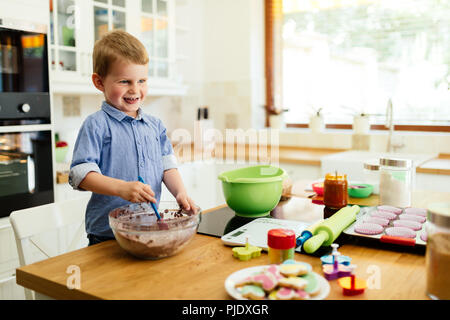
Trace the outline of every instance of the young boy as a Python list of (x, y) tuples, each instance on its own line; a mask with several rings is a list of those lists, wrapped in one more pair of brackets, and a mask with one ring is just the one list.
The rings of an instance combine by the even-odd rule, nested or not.
[[(188, 196), (177, 168), (172, 146), (166, 134), (166, 129), (159, 119), (143, 113), (140, 107), (146, 97), (149, 59), (145, 48), (139, 40), (126, 32), (117, 30), (107, 34), (95, 44), (93, 54), (93, 73), (92, 80), (95, 87), (103, 92), (105, 100), (101, 106), (101, 110), (87, 117), (80, 129), (75, 146), (70, 172), (69, 183), (74, 189), (93, 191), (87, 206), (85, 223), (90, 245), (115, 238), (109, 225), (108, 214), (111, 210), (131, 202), (151, 202), (158, 203), (161, 195), (161, 185), (163, 181), (183, 209), (196, 211), (196, 206)], [(146, 184), (137, 181), (139, 176), (143, 178)]]

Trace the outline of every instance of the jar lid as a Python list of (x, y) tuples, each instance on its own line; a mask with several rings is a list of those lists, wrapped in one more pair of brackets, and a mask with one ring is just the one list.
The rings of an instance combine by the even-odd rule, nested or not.
[(275, 249), (280, 249), (282, 250), (294, 248), (296, 243), (296, 238), (295, 233), (293, 230), (287, 229), (272, 229), (268, 231), (268, 247)]
[(443, 203), (434, 203), (429, 205), (427, 211), (427, 220), (437, 225), (438, 226), (450, 228), (450, 202), (444, 203), (446, 202), (441, 202)]
[(373, 171), (378, 171), (380, 166), (379, 164), (371, 163), (364, 163), (364, 169), (370, 170)]
[(403, 168), (408, 168), (412, 167), (412, 160), (408, 159), (403, 159), (385, 158), (380, 158), (380, 165), (383, 166), (387, 166)]

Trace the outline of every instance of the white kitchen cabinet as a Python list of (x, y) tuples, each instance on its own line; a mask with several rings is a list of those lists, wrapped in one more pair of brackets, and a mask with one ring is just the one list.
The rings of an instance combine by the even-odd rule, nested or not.
[(89, 79), (91, 74), (92, 38), (91, 32), (89, 32), (89, 21), (93, 18), (89, 8), (89, 1), (83, 0), (52, 0), (50, 3), (50, 30), (48, 35), (49, 42), (50, 67), (52, 82), (52, 89), (57, 90), (74, 83), (89, 83)]
[(108, 31), (119, 29), (125, 30), (140, 39), (147, 49), (150, 58), (149, 67), (149, 95), (182, 95), (186, 93), (187, 87), (181, 83), (176, 65), (177, 61), (176, 54), (175, 0), (52, 0), (50, 8), (50, 19), (49, 46), (52, 86), (52, 91), (56, 93), (71, 94), (91, 94), (98, 93), (91, 83), (90, 79), (92, 72), (92, 54), (95, 41), (100, 39)]

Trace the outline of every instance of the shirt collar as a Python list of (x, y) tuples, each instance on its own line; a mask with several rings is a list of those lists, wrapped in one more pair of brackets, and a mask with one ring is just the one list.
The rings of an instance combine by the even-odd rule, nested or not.
[(112, 106), (105, 101), (103, 101), (102, 106), (102, 110), (115, 119), (119, 121), (121, 121), (127, 118), (129, 118), (132, 120), (142, 120), (147, 123), (147, 119), (143, 113), (141, 108), (138, 109), (137, 116), (135, 119), (131, 117), (125, 113)]

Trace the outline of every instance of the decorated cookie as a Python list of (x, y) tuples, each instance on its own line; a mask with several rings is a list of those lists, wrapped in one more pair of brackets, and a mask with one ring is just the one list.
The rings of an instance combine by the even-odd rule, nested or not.
[(389, 220), (387, 219), (382, 218), (378, 217), (366, 217), (368, 218), (364, 219), (364, 222), (368, 223), (372, 223), (382, 225), (380, 226), (385, 227), (389, 224)]
[(282, 287), (290, 288), (298, 290), (300, 289), (304, 289), (306, 287), (307, 283), (308, 282), (304, 279), (299, 277), (287, 277), (289, 278), (284, 278), (279, 280), (278, 285)]
[(284, 276), (280, 273), (278, 265), (272, 264), (265, 270), (265, 272), (270, 273), (278, 280), (284, 278)]
[(287, 277), (294, 276), (299, 276), (307, 273), (308, 269), (306, 265), (302, 264), (283, 264), (281, 265), (280, 266), (280, 272), (283, 276)]
[(390, 212), (397, 214), (397, 215), (402, 213), (402, 209), (400, 208), (395, 207), (386, 205), (379, 205), (381, 206), (377, 206), (377, 210), (381, 211), (385, 211)]
[(265, 298), (265, 292), (260, 286), (254, 285), (246, 285), (242, 287), (241, 287), (239, 291), (243, 297), (253, 300), (261, 300)]
[(368, 235), (374, 235), (382, 233), (384, 228), (381, 225), (373, 223), (364, 222), (356, 225), (355, 224), (354, 231), (357, 233)]
[(399, 219), (404, 220), (408, 220), (415, 221), (420, 223), (424, 223), (426, 221), (426, 217), (420, 216), (421, 215), (407, 214), (403, 214), (399, 216)]
[(408, 228), (402, 227), (390, 227), (385, 230), (385, 233), (390, 236), (400, 237), (409, 238), (415, 238), (416, 236), (416, 232), (413, 230)]
[(375, 210), (377, 211), (373, 211), (370, 215), (373, 217), (376, 217), (391, 220), (393, 220), (397, 218), (397, 214), (396, 214), (392, 212), (380, 210)]
[(427, 215), (427, 210), (422, 208), (406, 208), (404, 211), (405, 214), (419, 215), (420, 216), (426, 217)]
[(309, 296), (305, 291), (301, 290), (297, 290), (289, 288), (280, 288), (276, 293), (275, 297), (280, 300), (300, 300), (307, 299), (310, 297)]
[(270, 273), (263, 273), (252, 276), (252, 283), (258, 285), (259, 285), (266, 291), (270, 291), (274, 289), (277, 285), (278, 281), (275, 277), (275, 276)]
[(311, 296), (313, 296), (317, 295), (320, 291), (320, 286), (316, 276), (311, 272), (310, 272), (305, 275), (301, 276), (303, 279), (307, 281), (307, 285), (306, 286), (303, 290)]
[(411, 220), (397, 220), (393, 221), (393, 226), (396, 227), (404, 227), (409, 228), (415, 231), (421, 230), (422, 228), (422, 224), (419, 222)]

